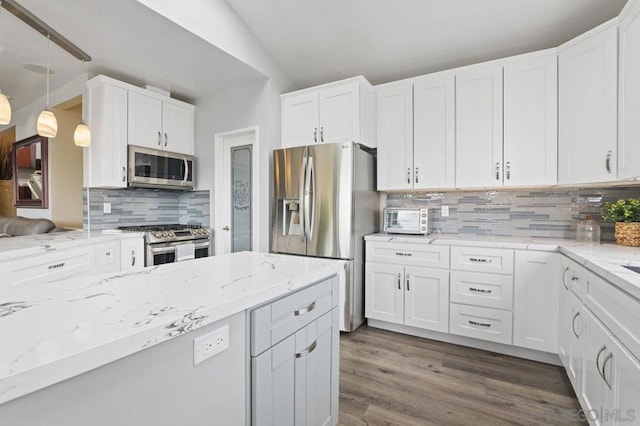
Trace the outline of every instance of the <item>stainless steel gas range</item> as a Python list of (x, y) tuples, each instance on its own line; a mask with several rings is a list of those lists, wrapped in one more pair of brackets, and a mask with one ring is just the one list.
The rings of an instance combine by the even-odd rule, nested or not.
[(170, 224), (167, 225), (127, 226), (117, 228), (120, 230), (138, 232), (143, 232), (145, 235), (145, 266), (151, 266), (198, 258), (206, 257), (210, 255), (210, 251), (211, 234), (210, 230), (199, 225), (190, 225)]

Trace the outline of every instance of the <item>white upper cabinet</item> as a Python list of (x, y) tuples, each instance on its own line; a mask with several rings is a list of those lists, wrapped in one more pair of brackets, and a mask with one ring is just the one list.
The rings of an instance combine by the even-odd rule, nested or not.
[(377, 190), (388, 190), (413, 189), (413, 83), (400, 81), (396, 83), (388, 84), (376, 88), (377, 108)]
[(640, 177), (640, 121), (637, 117), (640, 117), (640, 1), (629, 3), (628, 9), (624, 9), (620, 30), (620, 86), (619, 91), (620, 95), (619, 110), (619, 177), (623, 179)]
[(557, 67), (557, 55), (554, 50), (552, 53), (526, 55), (521, 59), (505, 64), (504, 69), (504, 186), (553, 185), (557, 183)]
[(461, 188), (470, 187), (483, 187), (502, 186), (502, 65), (496, 64), (471, 67), (455, 75), (456, 77), (456, 186)]
[(414, 93), (413, 118), (414, 127), (413, 140), (413, 165), (414, 169), (413, 184), (414, 189), (441, 188), (452, 188), (455, 184), (455, 83), (453, 75), (441, 73), (423, 77), (415, 81), (413, 89)]
[(612, 181), (616, 179), (617, 123), (617, 27), (607, 23), (566, 44), (560, 48), (559, 59), (559, 150), (558, 179), (560, 184)]
[(288, 147), (308, 145), (316, 143), (327, 143), (353, 141), (370, 147), (375, 148), (375, 135), (374, 96), (372, 87), (365, 78), (361, 76), (325, 85), (281, 95), (282, 119), (282, 147)]
[(146, 92), (130, 91), (128, 106), (128, 144), (192, 155), (194, 154), (194, 107), (179, 101), (168, 99), (152, 92)]

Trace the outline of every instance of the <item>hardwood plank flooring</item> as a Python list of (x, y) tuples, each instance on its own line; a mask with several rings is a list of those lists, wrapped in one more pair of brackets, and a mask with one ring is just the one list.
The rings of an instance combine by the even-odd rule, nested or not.
[(365, 325), (354, 332), (342, 334), (340, 340), (340, 402), (339, 425), (355, 425), (587, 425), (578, 416), (579, 405), (563, 368), (494, 353), (372, 328)]

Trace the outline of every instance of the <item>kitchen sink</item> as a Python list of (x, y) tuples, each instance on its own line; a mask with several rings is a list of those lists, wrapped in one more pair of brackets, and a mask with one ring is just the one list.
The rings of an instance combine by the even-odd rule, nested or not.
[(623, 267), (632, 271), (640, 274), (640, 266), (632, 266), (620, 265)]

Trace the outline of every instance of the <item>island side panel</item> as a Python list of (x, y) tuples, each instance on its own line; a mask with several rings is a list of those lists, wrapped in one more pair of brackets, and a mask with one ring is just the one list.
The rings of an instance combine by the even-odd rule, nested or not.
[[(185, 424), (192, 426), (218, 424), (244, 425), (246, 421), (246, 357), (247, 353), (245, 315), (244, 311), (237, 314), (75, 377), (0, 405), (0, 418), (3, 424), (18, 426), (59, 426), (82, 425), (102, 426), (123, 425), (151, 425), (155, 426)], [(194, 339), (225, 326), (229, 325), (229, 348), (194, 366), (193, 361)]]

